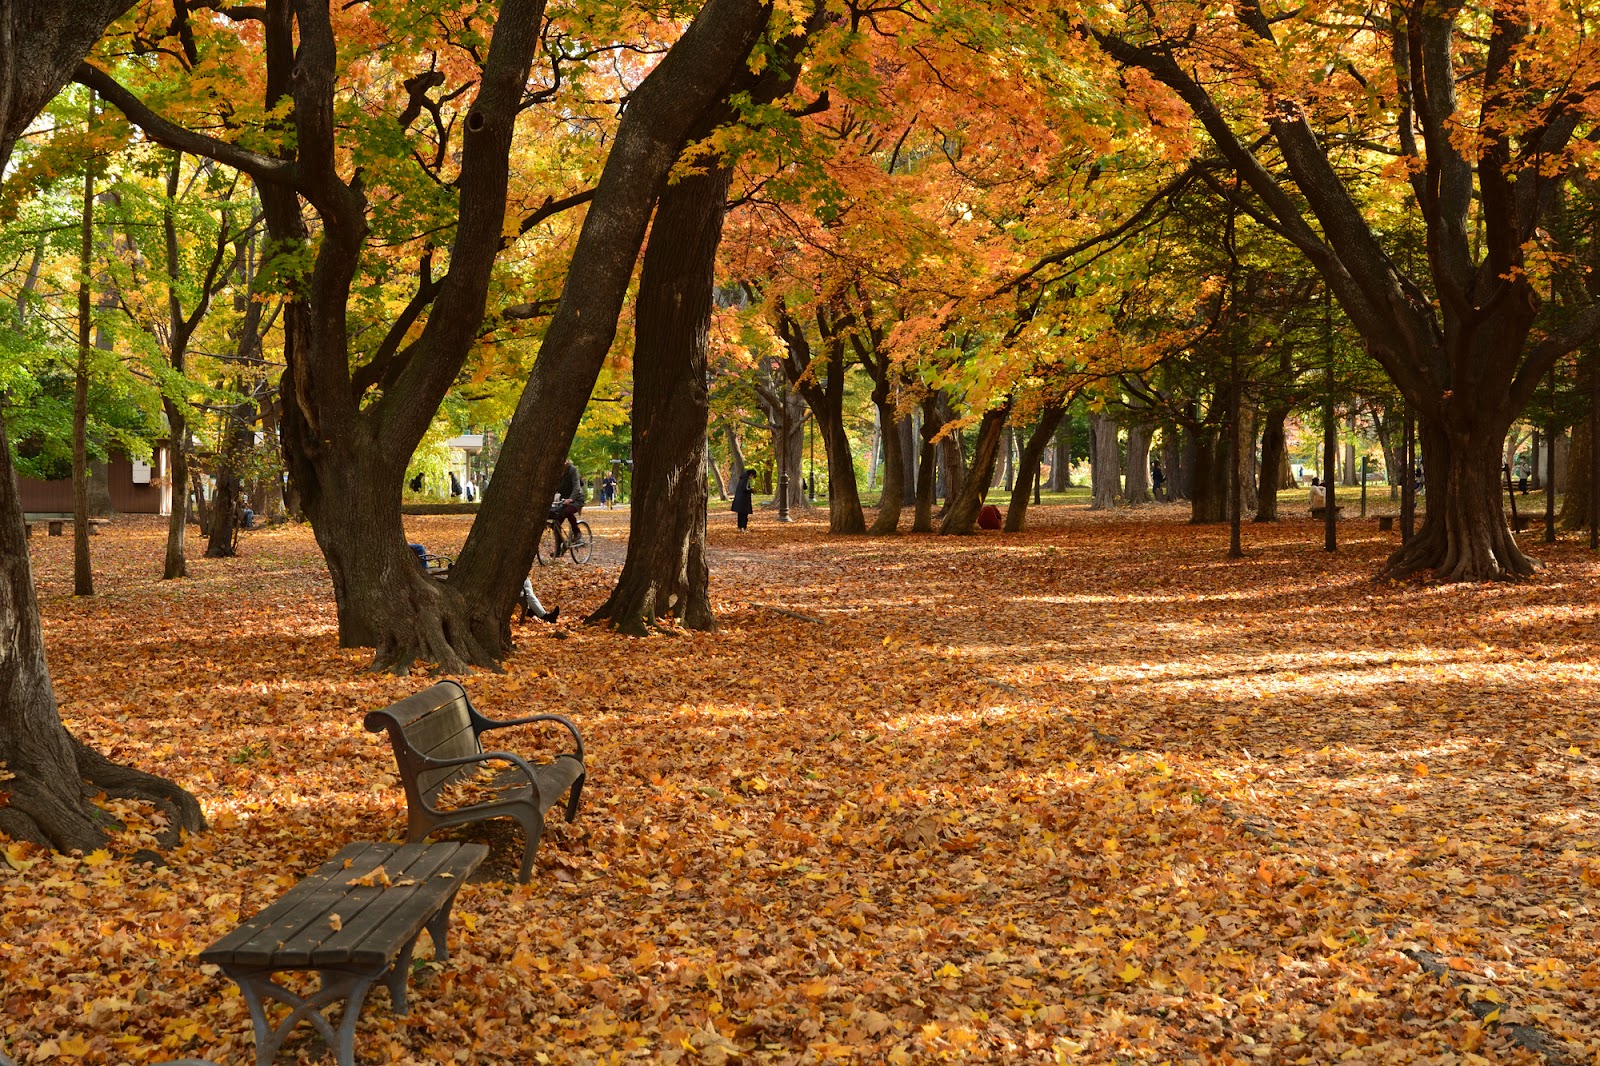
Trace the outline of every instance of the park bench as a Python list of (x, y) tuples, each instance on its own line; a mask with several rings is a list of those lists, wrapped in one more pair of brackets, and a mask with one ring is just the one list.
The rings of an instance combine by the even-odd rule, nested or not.
[[(420, 841), (438, 829), (504, 817), (515, 818), (525, 831), (525, 849), (518, 881), (528, 882), (548, 811), (566, 793), (566, 818), (575, 820), (586, 775), (582, 737), (574, 724), (562, 715), (542, 714), (498, 722), (479, 713), (458, 681), (443, 681), (365, 716), (365, 727), (372, 732), (388, 731), (408, 802), (408, 841)], [(560, 724), (570, 732), (577, 750), (558, 754), (550, 763), (534, 764), (511, 752), (484, 749), (480, 737), (488, 731), (545, 721)], [(487, 785), (492, 798), (460, 805), (440, 804), (441, 793), (477, 782), (479, 771), (497, 763), (510, 764)]]
[[(458, 889), (488, 853), (485, 845), (448, 842), (428, 844), (352, 843), (273, 903), (201, 953), (200, 962), (215, 965), (240, 986), (254, 1023), (257, 1066), (269, 1066), (292, 1029), (303, 1019), (311, 1022), (334, 1052), (338, 1066), (354, 1066), (354, 1032), (367, 992), (380, 980), (388, 986), (394, 1010), (405, 1013), (413, 947), (422, 929), (427, 928), (438, 960), (448, 960), (447, 935), (449, 915)], [(300, 996), (274, 981), (274, 973), (315, 970), (321, 987), (310, 995)], [(289, 1013), (274, 1026), (266, 1011), (271, 1000), (289, 1008)], [(337, 1031), (324, 1013), (325, 1007), (344, 1002)]]
[[(74, 519), (43, 519), (38, 521), (44, 521), (48, 528), (48, 536), (64, 536), (66, 527)], [(90, 535), (98, 535), (101, 526), (108, 524), (110, 520), (105, 518), (88, 518), (89, 531)], [(25, 521), (25, 536), (31, 538), (35, 522)]]

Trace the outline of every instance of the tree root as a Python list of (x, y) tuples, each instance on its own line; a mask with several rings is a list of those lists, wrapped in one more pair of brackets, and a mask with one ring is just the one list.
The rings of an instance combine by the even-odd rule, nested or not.
[(163, 847), (173, 846), (180, 841), (183, 832), (197, 833), (206, 829), (206, 821), (199, 803), (191, 793), (168, 779), (111, 761), (101, 754), (74, 738), (79, 771), (85, 780), (103, 790), (109, 798), (132, 799), (150, 803), (168, 815), (169, 828), (157, 837)]

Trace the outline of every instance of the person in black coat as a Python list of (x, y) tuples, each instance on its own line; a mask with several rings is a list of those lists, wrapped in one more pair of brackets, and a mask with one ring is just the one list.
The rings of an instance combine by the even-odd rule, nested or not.
[(732, 510), (738, 517), (738, 528), (742, 531), (747, 529), (748, 519), (753, 509), (752, 490), (753, 469), (746, 468), (743, 473), (735, 489), (732, 500)]

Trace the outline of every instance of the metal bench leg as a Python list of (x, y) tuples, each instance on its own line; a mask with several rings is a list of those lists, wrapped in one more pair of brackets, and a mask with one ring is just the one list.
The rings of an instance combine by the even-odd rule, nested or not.
[[(270, 1066), (289, 1034), (302, 1019), (315, 1026), (328, 1046), (334, 1049), (338, 1066), (354, 1066), (354, 1029), (367, 992), (376, 979), (376, 975), (353, 975), (323, 971), (319, 973), (322, 984), (318, 991), (309, 997), (302, 997), (272, 980), (270, 973), (227, 973), (240, 987), (250, 1011), (255, 1033), (257, 1066)], [(323, 1012), (323, 1007), (345, 1000), (345, 1008), (337, 1033)], [(288, 1015), (274, 1027), (267, 1015), (267, 1005), (272, 999), (290, 1008)]]
[(575, 821), (579, 809), (583, 787), (586, 779), (586, 773), (582, 773), (576, 779), (570, 788), (566, 810), (566, 820), (570, 823)]
[(456, 894), (452, 892), (446, 899), (436, 914), (428, 922), (426, 926), (434, 947), (435, 959), (440, 962), (446, 962), (450, 959), (447, 941), (449, 920)]
[(525, 831), (525, 851), (518, 881), (523, 884), (530, 882), (536, 852), (542, 837), (544, 822), (542, 815), (535, 810), (530, 817), (516, 816)]

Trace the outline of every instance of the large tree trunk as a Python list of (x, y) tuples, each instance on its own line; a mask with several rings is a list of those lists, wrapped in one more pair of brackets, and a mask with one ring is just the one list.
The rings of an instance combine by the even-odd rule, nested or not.
[(589, 616), (588, 623), (610, 622), (619, 632), (645, 636), (667, 615), (674, 615), (685, 627), (702, 631), (716, 628), (709, 598), (705, 545), (708, 396), (707, 353), (716, 256), (722, 233), (731, 169), (726, 166), (682, 178), (663, 192), (650, 232), (637, 298), (632, 433), (636, 493), (631, 506), (628, 551), (622, 572), (607, 601)]
[(1255, 522), (1274, 522), (1278, 520), (1278, 493), (1281, 481), (1281, 469), (1287, 458), (1285, 428), (1288, 411), (1282, 408), (1266, 410), (1263, 419), (1260, 472)]
[(1226, 449), (1216, 428), (1210, 425), (1190, 431), (1189, 438), (1195, 447), (1192, 465), (1191, 524), (1213, 524), (1228, 521), (1228, 465), (1224, 460)]
[(1063, 492), (1071, 486), (1070, 468), (1071, 460), (1071, 417), (1063, 417), (1060, 422), (1052, 449), (1052, 464), (1049, 488), (1054, 492)]
[(985, 412), (978, 428), (972, 463), (964, 474), (958, 491), (948, 505), (939, 530), (942, 535), (967, 535), (972, 533), (993, 475), (999, 452), (1005, 445), (1012, 401), (1008, 396), (1002, 405)]
[(919, 467), (921, 452), (919, 441), (918, 414), (909, 414), (896, 422), (896, 431), (900, 437), (902, 464), (902, 506), (914, 506), (917, 499), (917, 487), (919, 483)]
[(1117, 425), (1113, 419), (1103, 413), (1095, 412), (1090, 415), (1091, 445), (1091, 510), (1113, 509), (1121, 492), (1121, 480)]
[(1418, 432), (1426, 474), (1428, 504), (1425, 519), (1417, 535), (1390, 556), (1384, 568), (1384, 576), (1398, 578), (1431, 569), (1439, 580), (1452, 582), (1530, 577), (1534, 565), (1518, 548), (1504, 514), (1499, 458), (1506, 425), (1492, 423), (1479, 427), (1479, 433), (1451, 438), (1432, 421), (1419, 421)]
[(1052, 444), (1058, 427), (1065, 413), (1065, 407), (1053, 406), (1045, 409), (1022, 451), (1018, 481), (1010, 497), (1004, 525), (1005, 532), (1021, 532), (1025, 527), (1027, 510), (1034, 485), (1037, 479), (1040, 461), (1046, 448)]
[[(860, 534), (866, 531), (849, 442), (843, 419), (846, 370), (844, 363), (845, 338), (841, 332), (843, 313), (830, 317), (830, 307), (818, 306), (815, 316), (823, 349), (820, 359), (815, 356), (802, 326), (790, 316), (781, 301), (776, 308), (776, 328), (787, 352), (780, 363), (790, 385), (805, 401), (823, 438), (829, 481), (829, 532), (835, 534)], [(811, 493), (801, 493), (809, 506)]]
[[(24, 522), (4, 422), (0, 418), (0, 761), (12, 776), (5, 784), (9, 799), (0, 808), (0, 834), (87, 854), (105, 845), (109, 817), (92, 802), (99, 790), (111, 798), (131, 798), (155, 803), (168, 813), (172, 838), (181, 830), (197, 831), (205, 826), (199, 806), (190, 794), (165, 779), (111, 763), (69, 735), (60, 718), (48, 672)], [(46, 3), (13, 4), (0, 13), (0, 176), (5, 175), (15, 141), (68, 80), (72, 71), (111, 21), (132, 6), (131, 0), (84, 0), (70, 5)]]
[(1147, 503), (1152, 501), (1149, 454), (1154, 425), (1147, 423), (1136, 423), (1129, 426), (1127, 432), (1126, 482), (1125, 497), (1128, 503)]

